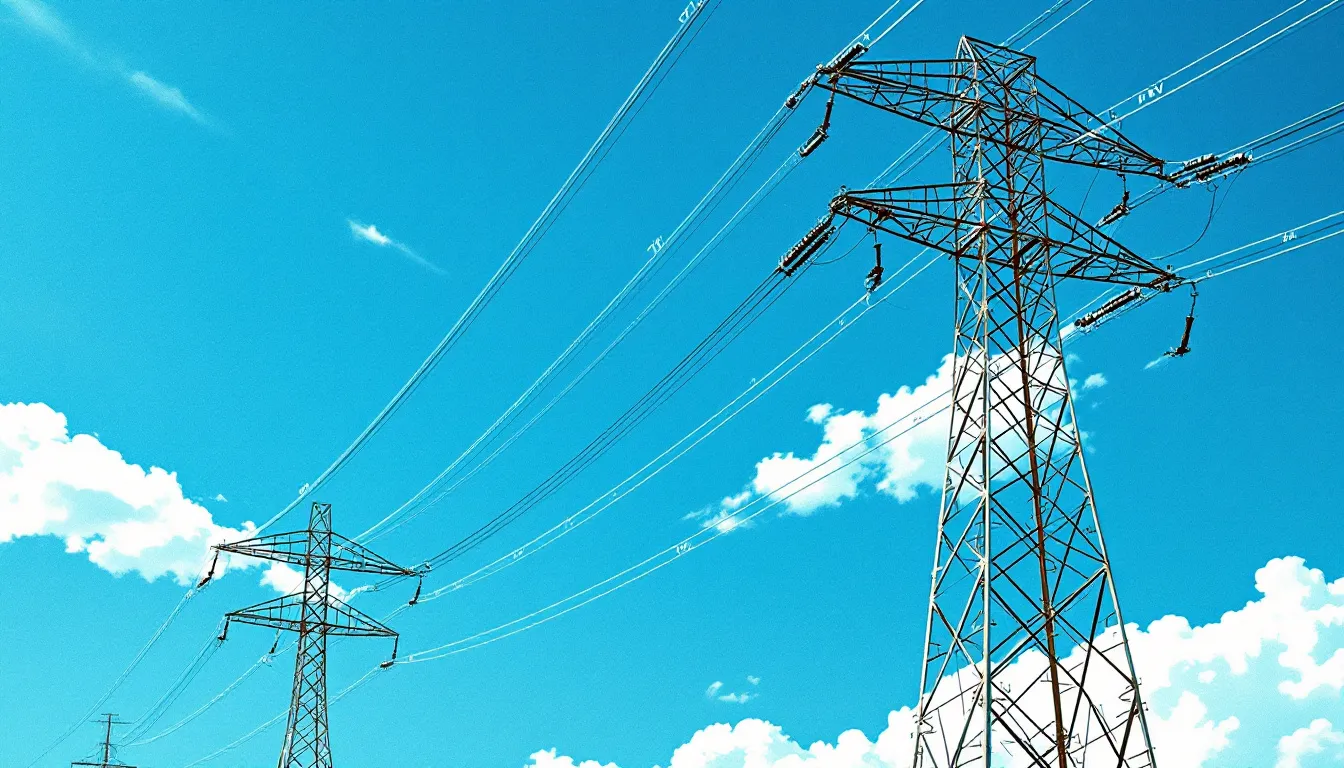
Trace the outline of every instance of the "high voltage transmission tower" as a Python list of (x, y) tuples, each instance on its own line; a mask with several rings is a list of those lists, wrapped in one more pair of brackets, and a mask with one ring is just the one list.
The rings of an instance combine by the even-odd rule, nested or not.
[(414, 577), (418, 572), (394, 564), (357, 543), (332, 532), (330, 504), (312, 503), (308, 530), (274, 534), (216, 546), (216, 551), (244, 555), (303, 568), (302, 590), (226, 614), (221, 640), (227, 635), (229, 623), (236, 622), (295, 632), (298, 636), (295, 668), (286, 731), (279, 762), (279, 768), (330, 768), (332, 763), (328, 734), (326, 662), (328, 636), (389, 637), (394, 639), (393, 659), (396, 655), (396, 632), (352, 607), (331, 593), (331, 571)]
[(945, 253), (953, 260), (955, 334), (951, 418), (917, 714), (915, 765), (921, 768), (1014, 765), (1066, 768), (1088, 765), (1147, 768), (1155, 764), (1146, 717), (1094, 504), (1062, 353), (1054, 285), (1063, 280), (1080, 280), (1131, 286), (1147, 292), (1169, 290), (1181, 282), (1174, 273), (1131, 252), (1050, 198), (1045, 178), (1046, 159), (1184, 183), (1195, 171), (1178, 166), (1168, 175), (1164, 162), (1144, 151), (1036, 74), (1035, 57), (974, 39), (961, 38), (955, 59), (860, 62), (861, 45), (819, 69), (819, 88), (949, 132), (955, 179), (948, 184), (846, 191), (832, 200), (829, 214), (783, 258), (781, 270), (797, 270), (834, 233), (837, 216)]
[(135, 768), (119, 761), (114, 758), (115, 748), (112, 742), (112, 726), (125, 723), (115, 720), (116, 714), (106, 712), (101, 721), (105, 726), (105, 733), (104, 738), (100, 746), (101, 750), (101, 761), (95, 763), (91, 760), (79, 761), (72, 761), (71, 766), (79, 766), (83, 768)]

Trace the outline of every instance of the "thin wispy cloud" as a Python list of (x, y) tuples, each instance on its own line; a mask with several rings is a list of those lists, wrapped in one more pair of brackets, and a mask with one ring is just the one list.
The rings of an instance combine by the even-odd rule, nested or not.
[(78, 38), (69, 27), (52, 8), (39, 0), (0, 0), (0, 4), (7, 8), (20, 23), (32, 32), (59, 45), (89, 66), (110, 73), (163, 108), (185, 116), (199, 124), (210, 126), (212, 121), (197, 107), (189, 101), (181, 89), (160, 80), (143, 71), (129, 68), (120, 62), (116, 57), (100, 53)]
[(1099, 388), (1105, 386), (1108, 382), (1107, 378), (1101, 372), (1091, 374), (1085, 378), (1081, 388), (1088, 390)]
[(20, 21), (32, 31), (73, 49), (78, 53), (88, 53), (76, 43), (67, 26), (49, 7), (37, 0), (0, 0)]
[(366, 225), (353, 219), (346, 220), (355, 239), (364, 241), (379, 247), (395, 249), (412, 262), (438, 275), (446, 274), (445, 270), (417, 253), (407, 245), (390, 237), (378, 230), (376, 226), (372, 224)]
[[(715, 681), (705, 691), (706, 698), (725, 703), (745, 704), (758, 696), (755, 692), (722, 692), (725, 684), (721, 681)], [(746, 679), (751, 686), (758, 686), (760, 681), (759, 677), (749, 675)]]
[(134, 71), (128, 77), (129, 82), (136, 88), (162, 106), (172, 111), (178, 112), (201, 124), (207, 124), (208, 120), (195, 106), (191, 104), (180, 89), (162, 82), (142, 71)]

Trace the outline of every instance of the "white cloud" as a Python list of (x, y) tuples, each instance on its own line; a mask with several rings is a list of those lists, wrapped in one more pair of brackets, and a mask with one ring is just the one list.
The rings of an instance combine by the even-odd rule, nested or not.
[(1091, 374), (1085, 378), (1082, 387), (1083, 390), (1089, 390), (1099, 388), (1104, 386), (1109, 382), (1103, 374), (1099, 372)]
[(1325, 757), (1319, 765), (1338, 765), (1344, 761), (1344, 732), (1336, 731), (1328, 719), (1319, 718), (1312, 721), (1309, 726), (1301, 728), (1291, 734), (1280, 739), (1278, 745), (1278, 757), (1274, 768), (1304, 768), (1303, 758), (1320, 755)]
[(208, 124), (207, 118), (192, 104), (188, 100), (180, 89), (162, 82), (142, 71), (133, 71), (128, 76), (128, 81), (136, 88), (167, 109), (178, 112), (201, 124)]
[[(747, 691), (739, 692), (722, 692), (725, 684), (721, 681), (715, 681), (705, 691), (705, 697), (726, 703), (744, 704), (760, 695), (754, 692)], [(746, 680), (750, 685), (755, 686), (759, 685), (760, 677), (747, 676)]]
[[(246, 521), (238, 529), (217, 524), (208, 509), (186, 498), (175, 474), (158, 467), (143, 468), (130, 462), (89, 434), (69, 435), (66, 417), (43, 403), (0, 405), (0, 543), (26, 536), (55, 536), (64, 540), (67, 552), (86, 554), (90, 561), (113, 574), (136, 572), (149, 581), (168, 575), (183, 584), (199, 577), (206, 566), (211, 544), (252, 536), (255, 526)], [(239, 561), (231, 567), (244, 567), (246, 563)]]
[[(809, 453), (777, 452), (758, 461), (747, 490), (685, 516), (707, 527), (714, 526), (726, 530), (744, 525), (732, 514), (749, 502), (767, 496), (782, 498), (786, 514), (809, 515), (820, 509), (832, 507), (859, 496), (867, 486), (902, 503), (915, 499), (921, 490), (941, 490), (949, 428), (949, 412), (953, 357), (945, 356), (935, 373), (913, 388), (904, 385), (893, 394), (880, 394), (876, 408), (871, 413), (860, 410), (842, 411), (824, 402), (808, 407), (805, 421), (823, 426), (821, 443)], [(1103, 374), (1095, 373), (1086, 377), (1081, 389), (1094, 389), (1107, 383)], [(999, 365), (1008, 358), (997, 358)]]
[(820, 403), (812, 406), (808, 409), (807, 418), (806, 420), (811, 423), (818, 424), (822, 423), (831, 413), (833, 409), (832, 405), (828, 403)]
[(721, 531), (726, 533), (739, 527), (750, 527), (750, 521), (735, 517), (734, 513), (748, 503), (755, 496), (751, 490), (747, 489), (737, 494), (725, 497), (718, 502), (696, 511), (687, 514), (682, 519), (699, 521), (704, 528), (716, 527)]
[(221, 493), (217, 493), (213, 498), (214, 501), (222, 503), (227, 503), (228, 499)]
[(67, 46), (75, 45), (73, 38), (64, 22), (46, 5), (38, 0), (0, 0), (31, 30)]
[(366, 225), (353, 219), (346, 219), (352, 234), (356, 239), (364, 241), (380, 247), (390, 247), (402, 253), (407, 259), (436, 274), (441, 275), (446, 274), (445, 270), (417, 253), (407, 245), (391, 238), (382, 232), (373, 224)]
[(38, 0), (0, 0), (18, 20), (33, 32), (59, 44), (86, 64), (96, 69), (115, 73), (128, 84), (166, 109), (180, 113), (203, 125), (210, 125), (210, 120), (186, 98), (181, 89), (163, 82), (142, 71), (129, 69), (115, 56), (99, 53), (78, 38), (53, 9)]
[(592, 760), (586, 760), (576, 763), (572, 758), (565, 756), (557, 757), (555, 749), (539, 751), (530, 756), (529, 768), (618, 768), (614, 763), (604, 765)]
[(392, 244), (393, 241), (388, 237), (379, 231), (375, 225), (364, 225), (353, 220), (347, 220), (353, 235), (357, 238), (365, 240), (379, 246), (386, 246)]
[[(1344, 734), (1333, 728), (1330, 721), (1313, 713), (1310, 726), (1293, 730), (1287, 723), (1304, 711), (1343, 712), (1338, 682), (1320, 671), (1344, 653), (1344, 634), (1321, 631), (1344, 626), (1344, 578), (1328, 583), (1320, 570), (1307, 568), (1302, 558), (1290, 557), (1271, 560), (1254, 575), (1260, 597), (1206, 625), (1192, 626), (1186, 618), (1171, 615), (1150, 623), (1146, 629), (1131, 625), (1128, 632), (1149, 712), (1149, 722), (1158, 760), (1164, 765), (1186, 768), (1211, 768), (1215, 765), (1267, 764), (1275, 746), (1273, 738), (1262, 744), (1241, 737), (1247, 727), (1262, 734), (1277, 728), (1277, 768), (1311, 768), (1316, 765), (1336, 765), (1344, 755)], [(873, 741), (859, 730), (844, 731), (833, 743), (818, 741), (806, 747), (790, 738), (780, 726), (749, 717), (733, 725), (721, 723), (703, 728), (673, 752), (668, 768), (909, 768), (913, 750), (914, 715), (909, 707), (889, 712), (886, 728)], [(528, 768), (574, 765), (536, 760), (540, 754), (555, 760), (554, 752), (536, 754)], [(1019, 662), (1024, 674), (1033, 675), (1032, 659)]]
[[(303, 586), (303, 572), (287, 564), (281, 563), (270, 563), (262, 574), (261, 582), (264, 586), (268, 586), (282, 594), (292, 594), (300, 592)], [(329, 583), (330, 596), (346, 602), (355, 593), (347, 591), (334, 583)], [(356, 588), (356, 592), (362, 591), (366, 588)]]

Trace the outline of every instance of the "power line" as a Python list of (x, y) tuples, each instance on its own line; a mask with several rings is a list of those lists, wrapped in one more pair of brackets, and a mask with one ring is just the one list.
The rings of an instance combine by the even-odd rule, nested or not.
[(721, 0), (698, 0), (686, 19), (663, 47), (632, 90), (531, 226), (447, 333), (394, 396), (343, 452), (310, 483), (306, 484), (296, 498), (257, 528), (257, 532), (263, 532), (294, 508), (344, 466), (401, 406), (490, 303), (536, 246), (609, 151), (608, 142), (618, 137), (627, 117), (636, 112), (644, 99), (652, 94), (664, 77), (663, 66), (671, 59), (673, 67), (678, 59), (672, 57), (684, 40), (698, 32), (702, 16), (707, 19), (717, 7)]
[[(707, 217), (722, 201), (723, 197), (745, 174), (811, 89), (813, 78), (808, 78), (783, 104), (666, 240), (659, 238), (650, 249), (654, 252), (636, 275), (524, 393), (479, 437), (430, 482), (395, 510), (377, 522), (357, 538), (380, 537), (423, 513), (490, 462), (532, 426), (601, 362), (665, 299), (740, 220), (744, 209), (748, 212), (775, 188), (802, 157), (793, 152), (720, 229), (615, 339), (538, 414), (471, 470), (432, 500), (426, 501), (433, 490), (441, 486), (457, 471), (476, 449), (495, 440), (500, 432), (518, 418), (519, 410), (532, 402), (552, 376), (578, 351), (584, 347), (592, 334), (631, 293), (633, 289), (649, 278), (649, 268), (661, 269), (670, 254), (701, 226)], [(850, 44), (866, 41), (869, 32), (899, 5), (899, 0), (881, 13)], [(889, 24), (879, 36), (879, 40), (907, 18), (921, 4), (920, 0)], [(867, 45), (875, 45), (878, 40), (870, 40)]]

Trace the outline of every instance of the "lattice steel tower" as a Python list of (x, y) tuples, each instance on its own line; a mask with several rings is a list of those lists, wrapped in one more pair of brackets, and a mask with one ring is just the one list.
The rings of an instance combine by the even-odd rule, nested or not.
[(308, 530), (264, 536), (217, 546), (218, 551), (285, 563), (303, 568), (303, 582), (301, 591), (226, 614), (222, 640), (231, 621), (296, 632), (298, 636), (290, 710), (279, 763), (280, 768), (329, 768), (332, 764), (328, 733), (326, 663), (328, 636), (387, 637), (397, 638), (397, 633), (331, 594), (330, 572), (337, 571), (395, 576), (415, 576), (417, 572), (393, 564), (359, 544), (331, 531), (331, 505), (313, 502)]
[(112, 713), (105, 713), (100, 721), (105, 727), (105, 733), (103, 741), (99, 746), (101, 753), (101, 760), (96, 763), (92, 760), (72, 761), (70, 766), (82, 768), (137, 768), (122, 762), (115, 757), (116, 749), (112, 741), (112, 730), (114, 725), (125, 724), (121, 721), (115, 720), (116, 714)]
[(916, 767), (1010, 766), (1147, 768), (1155, 764), (1147, 724), (1085, 464), (1067, 377), (1054, 290), (1060, 279), (1083, 280), (1137, 287), (1143, 292), (1168, 290), (1179, 282), (1174, 273), (1139, 257), (1052, 200), (1045, 181), (1046, 159), (1171, 180), (1162, 161), (1144, 151), (1036, 75), (1035, 57), (965, 37), (952, 60), (859, 62), (860, 45), (819, 70), (818, 87), (950, 132), (955, 181), (949, 184), (845, 192), (832, 201), (829, 215), (785, 257), (780, 269), (793, 270), (816, 252), (838, 216), (945, 253), (954, 260), (955, 353), (950, 431), (917, 714)]

